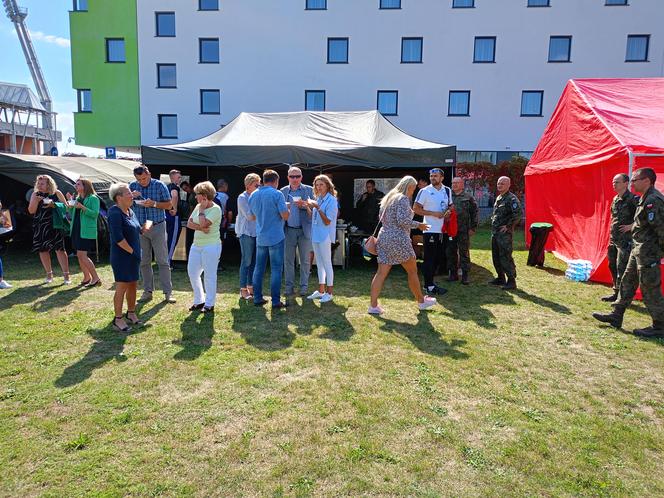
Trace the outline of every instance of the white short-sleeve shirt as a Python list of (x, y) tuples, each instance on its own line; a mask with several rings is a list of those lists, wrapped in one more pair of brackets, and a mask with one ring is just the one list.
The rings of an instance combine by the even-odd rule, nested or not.
[[(419, 191), (415, 201), (421, 205), (424, 210), (444, 213), (452, 203), (450, 189), (444, 185), (437, 189), (431, 185), (428, 186)], [(424, 216), (424, 223), (430, 225), (430, 229), (424, 233), (442, 233), (444, 219), (431, 216)]]

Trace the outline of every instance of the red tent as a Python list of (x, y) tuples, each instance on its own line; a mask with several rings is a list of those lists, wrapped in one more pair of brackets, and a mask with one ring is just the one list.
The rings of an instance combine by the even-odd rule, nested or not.
[(664, 192), (664, 78), (641, 78), (637, 79), (576, 79), (568, 82), (525, 172), (526, 214), (527, 227), (534, 222), (550, 222), (555, 226), (545, 247), (564, 260), (575, 259), (591, 260), (593, 266), (592, 281), (612, 282), (605, 257), (609, 238), (610, 204), (613, 197), (612, 178), (619, 173), (631, 174), (631, 170), (644, 166), (653, 167), (658, 174), (657, 188)]

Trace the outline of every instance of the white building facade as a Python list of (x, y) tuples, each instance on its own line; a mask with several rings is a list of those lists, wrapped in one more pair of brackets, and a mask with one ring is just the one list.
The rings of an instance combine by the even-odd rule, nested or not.
[(308, 110), (348, 111), (379, 108), (397, 127), (422, 139), (457, 145), (459, 161), (478, 160), (500, 161), (520, 152), (526, 156), (534, 149), (568, 79), (577, 78), (663, 77), (664, 69), (664, 0), (233, 0), (137, 0), (137, 16), (141, 144), (160, 145), (189, 141), (214, 132), (241, 112), (278, 112)]

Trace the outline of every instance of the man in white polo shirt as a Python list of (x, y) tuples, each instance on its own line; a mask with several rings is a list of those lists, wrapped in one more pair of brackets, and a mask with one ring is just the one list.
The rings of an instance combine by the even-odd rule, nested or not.
[(443, 184), (444, 174), (442, 169), (434, 168), (429, 171), (430, 185), (420, 190), (416, 198), (413, 209), (415, 213), (424, 217), (424, 223), (430, 225), (430, 229), (423, 233), (424, 247), (424, 259), (423, 268), (425, 287), (428, 294), (445, 294), (447, 290), (434, 284), (434, 275), (444, 253), (444, 244), (443, 227), (445, 219), (449, 217), (452, 200), (451, 190)]

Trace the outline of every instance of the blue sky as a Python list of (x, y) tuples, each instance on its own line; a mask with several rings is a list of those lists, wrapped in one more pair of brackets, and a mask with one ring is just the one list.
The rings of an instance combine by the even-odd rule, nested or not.
[[(54, 109), (58, 114), (57, 119), (58, 129), (62, 131), (63, 142), (59, 144), (60, 153), (69, 152), (81, 152), (95, 156), (103, 152), (97, 149), (76, 146), (73, 142), (68, 144), (67, 139), (74, 136), (73, 116), (76, 106), (76, 94), (71, 85), (71, 68), (68, 13), (72, 6), (71, 0), (17, 0), (18, 6), (28, 8), (27, 26), (32, 35), (32, 39), (54, 104)], [(7, 18), (3, 7), (0, 11), (0, 52), (2, 56), (0, 62), (0, 81), (27, 84), (34, 90), (34, 85), (12, 22)]]

